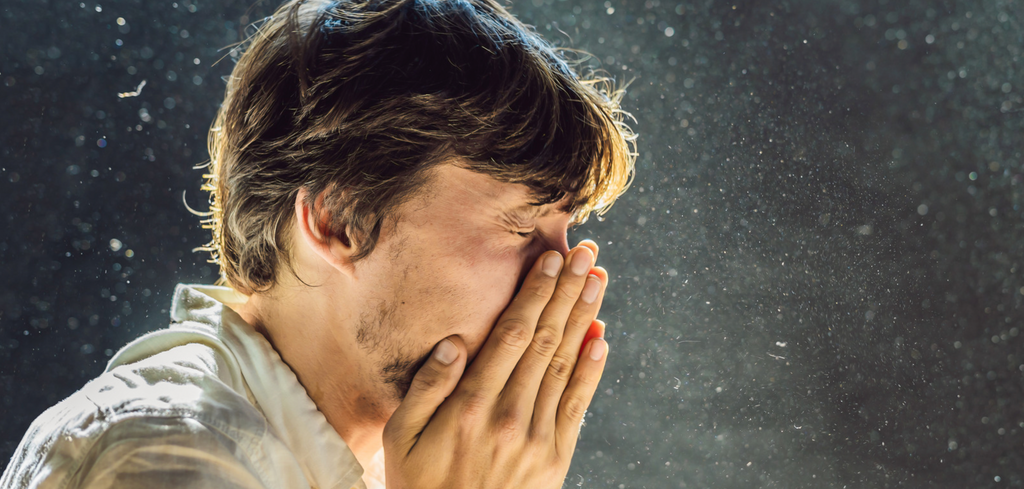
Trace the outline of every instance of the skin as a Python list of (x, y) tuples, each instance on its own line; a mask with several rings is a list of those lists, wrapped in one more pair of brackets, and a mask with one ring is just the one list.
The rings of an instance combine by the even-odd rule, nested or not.
[[(328, 420), (366, 468), (376, 451), (384, 447), (389, 487), (562, 487), (582, 419), (603, 369), (608, 345), (599, 338), (584, 346), (582, 340), (596, 317), (607, 282), (607, 272), (594, 266), (598, 246), (589, 240), (570, 250), (566, 238), (571, 216), (556, 203), (535, 208), (525, 186), (501, 182), (453, 165), (439, 166), (423, 192), (398, 207), (396, 225), (383, 227), (375, 250), (361, 261), (351, 262), (359, 240), (348, 229), (344, 235), (330, 235), (298, 195), (292, 226), (286, 234), (294, 274), (280, 273), (276, 287), (232, 308), (269, 339)], [(447, 364), (430, 355), (443, 344), (454, 346), (454, 358)], [(543, 274), (541, 264), (548, 257), (557, 258), (557, 278)], [(539, 210), (539, 215), (510, 218), (508, 210), (518, 208)], [(579, 298), (589, 279), (595, 292), (590, 303)], [(574, 273), (570, 264), (578, 255), (582, 273)], [(599, 351), (598, 360), (589, 359), (590, 347)]]

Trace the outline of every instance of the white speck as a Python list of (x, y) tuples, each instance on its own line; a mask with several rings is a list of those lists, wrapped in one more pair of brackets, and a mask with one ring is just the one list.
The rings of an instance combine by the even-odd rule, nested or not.
[(671, 27), (667, 27), (664, 32), (665, 36), (667, 37), (671, 37), (673, 36), (675, 32), (673, 28)]
[(678, 271), (675, 269), (669, 269), (667, 272), (667, 273), (670, 277), (674, 277), (678, 275)]
[(115, 238), (110, 240), (109, 245), (111, 249), (111, 250), (116, 252), (120, 250), (123, 246), (123, 243), (119, 240)]
[(788, 343), (789, 342), (777, 341), (776, 344), (776, 346), (782, 347), (786, 347)]
[(117, 94), (119, 98), (135, 97), (140, 95), (142, 90), (147, 83), (144, 78), (138, 85), (134, 91), (122, 92)]

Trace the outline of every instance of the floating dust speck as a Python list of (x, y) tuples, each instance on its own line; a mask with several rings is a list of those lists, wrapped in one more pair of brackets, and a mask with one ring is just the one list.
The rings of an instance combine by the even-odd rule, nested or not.
[(136, 97), (140, 95), (143, 89), (147, 82), (144, 78), (138, 85), (134, 91), (121, 92), (116, 95), (120, 98)]

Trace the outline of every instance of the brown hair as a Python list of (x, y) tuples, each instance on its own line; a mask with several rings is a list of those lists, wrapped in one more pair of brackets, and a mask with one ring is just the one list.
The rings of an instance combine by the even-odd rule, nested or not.
[(221, 281), (247, 295), (273, 287), (279, 263), (289, 264), (282, 234), (291, 219), (295, 199), (301, 187), (308, 190), (307, 206), (323, 194), (332, 233), (341, 234), (347, 224), (358, 239), (356, 261), (372, 253), (383, 225), (394, 218), (395, 209), (423, 185), (431, 167), (456, 160), (464, 167), (504, 182), (526, 184), (541, 205), (566, 199), (578, 225), (593, 211), (603, 214), (630, 184), (635, 158), (635, 138), (618, 106), (624, 92), (606, 78), (577, 75), (563, 56), (493, 0), (291, 0), (255, 30), (228, 81), (225, 99), (209, 134), (210, 164), (203, 189), (211, 192), (211, 206), (203, 225), (212, 230), (212, 241), (203, 247), (221, 267)]

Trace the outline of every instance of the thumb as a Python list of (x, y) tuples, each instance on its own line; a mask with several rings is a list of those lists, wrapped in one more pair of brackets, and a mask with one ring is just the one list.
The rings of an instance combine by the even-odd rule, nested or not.
[(404, 399), (386, 424), (384, 432), (384, 442), (404, 453), (408, 453), (440, 405), (456, 386), (464, 370), (466, 362), (466, 352), (461, 340), (456, 336), (451, 336), (436, 345), (431, 355), (416, 374)]

